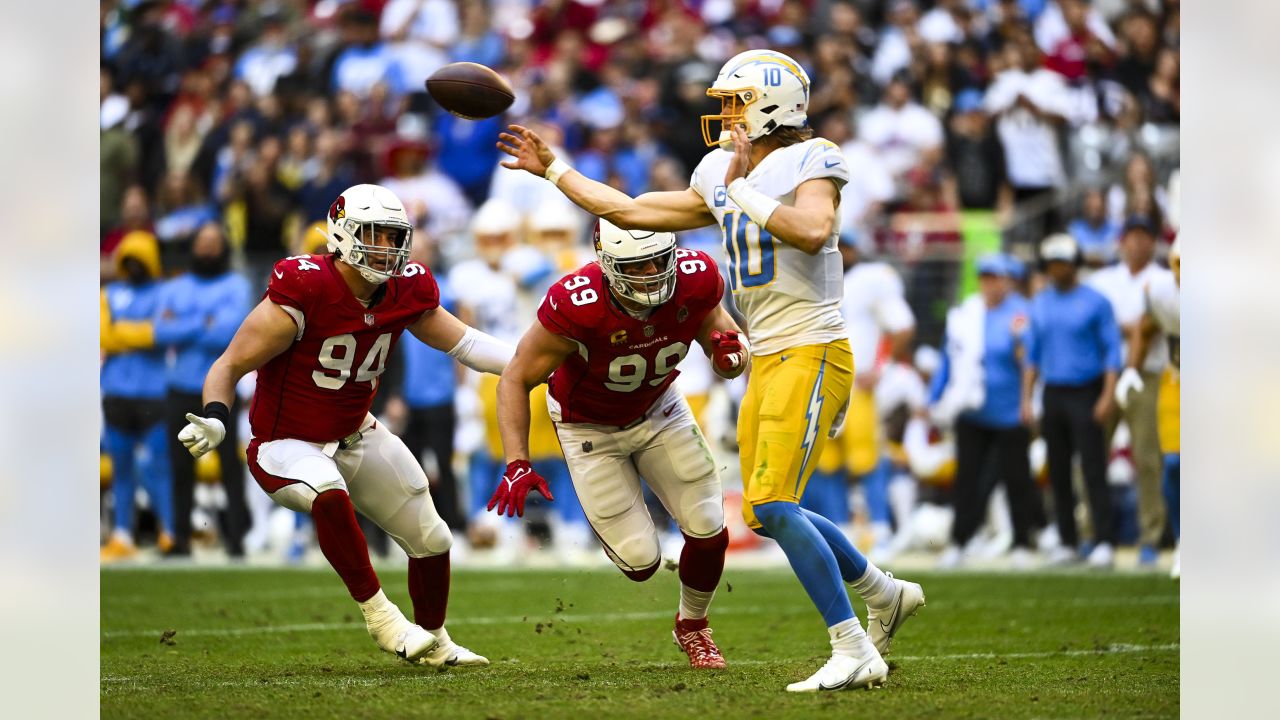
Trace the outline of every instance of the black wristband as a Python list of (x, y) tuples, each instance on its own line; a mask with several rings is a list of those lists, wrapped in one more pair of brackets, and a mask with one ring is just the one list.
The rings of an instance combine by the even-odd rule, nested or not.
[(216, 418), (225, 426), (229, 423), (229, 408), (223, 403), (215, 401), (206, 404), (202, 413), (205, 418)]

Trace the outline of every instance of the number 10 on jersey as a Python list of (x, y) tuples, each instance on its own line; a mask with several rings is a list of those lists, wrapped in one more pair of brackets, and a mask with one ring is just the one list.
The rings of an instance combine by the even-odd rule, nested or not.
[(751, 220), (738, 210), (727, 210), (722, 217), (722, 236), (730, 268), (729, 277), (731, 290), (760, 288), (775, 280), (776, 266), (774, 240), (768, 231)]

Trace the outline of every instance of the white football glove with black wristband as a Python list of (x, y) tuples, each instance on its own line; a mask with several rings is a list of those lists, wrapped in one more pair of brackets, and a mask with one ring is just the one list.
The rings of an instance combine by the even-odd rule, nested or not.
[(193, 456), (198, 458), (217, 447), (226, 437), (226, 423), (229, 418), (229, 410), (225, 404), (218, 402), (211, 402), (206, 405), (203, 411), (203, 417), (188, 412), (185, 416), (189, 423), (178, 433), (178, 438)]

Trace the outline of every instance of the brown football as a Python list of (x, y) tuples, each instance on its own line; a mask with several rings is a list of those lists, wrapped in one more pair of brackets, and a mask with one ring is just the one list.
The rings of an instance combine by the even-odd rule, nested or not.
[(469, 62), (456, 62), (441, 67), (426, 80), (426, 88), (434, 100), (450, 113), (466, 119), (477, 120), (495, 116), (506, 110), (514, 102), (514, 92), (507, 80), (487, 66)]

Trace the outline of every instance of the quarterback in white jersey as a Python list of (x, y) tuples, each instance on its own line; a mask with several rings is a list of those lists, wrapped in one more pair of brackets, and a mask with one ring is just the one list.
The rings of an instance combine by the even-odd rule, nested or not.
[[(750, 528), (777, 541), (828, 627), (832, 657), (808, 679), (786, 686), (790, 692), (812, 692), (882, 684), (889, 670), (882, 658), (898, 628), (925, 603), (920, 585), (891, 578), (867, 561), (833, 522), (799, 507), (799, 500), (829, 437), (839, 426), (850, 397), (855, 367), (841, 313), (842, 267), (837, 245), (839, 191), (849, 178), (845, 160), (836, 144), (813, 136), (806, 123), (811, 79), (793, 58), (768, 50), (749, 50), (727, 60), (706, 94), (721, 101), (721, 113), (702, 117), (702, 137), (712, 150), (697, 167), (687, 190), (647, 193), (634, 199), (608, 185), (590, 180), (558, 158), (538, 135), (516, 124), (500, 135), (499, 149), (512, 157), (502, 166), (544, 176), (582, 209), (623, 229), (673, 232), (717, 225), (721, 228), (730, 285), (735, 303), (744, 314), (752, 347), (751, 376), (737, 421), (744, 491), (744, 516)], [(869, 606), (865, 632), (850, 604), (844, 583), (849, 582)]]
[[(729, 197), (724, 179), (735, 154), (719, 148), (707, 154), (691, 175), (690, 187), (700, 195), (722, 230), (728, 262), (729, 280), (735, 303), (748, 321), (754, 354), (770, 354), (801, 345), (818, 345), (836, 340), (846, 335), (841, 314), (842, 261), (837, 245), (839, 226), (833, 222), (830, 237), (811, 251), (778, 241)], [(794, 206), (798, 188), (806, 181), (827, 178), (839, 188), (849, 180), (848, 170), (838, 146), (826, 139), (814, 138), (780, 148), (766, 156), (746, 176), (752, 188), (784, 205)]]

